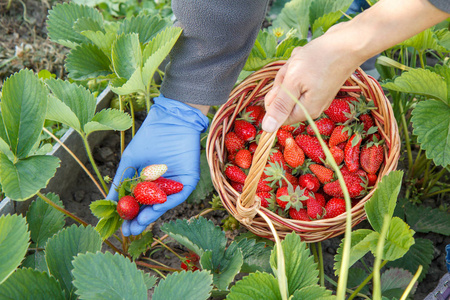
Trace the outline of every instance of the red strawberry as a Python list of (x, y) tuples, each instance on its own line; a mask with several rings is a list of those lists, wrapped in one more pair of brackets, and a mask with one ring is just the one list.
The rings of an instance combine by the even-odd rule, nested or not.
[(180, 182), (170, 179), (162, 177), (160, 177), (153, 182), (168, 195), (174, 194), (180, 192), (183, 188), (183, 184)]
[(288, 137), (285, 141), (285, 147), (283, 155), (285, 160), (289, 166), (293, 168), (297, 168), (303, 164), (305, 158), (304, 154), (302, 150), (295, 141), (292, 137)]
[(279, 127), (281, 128), (279, 129), (285, 130), (292, 133), (296, 128), (294, 125), (283, 125)]
[(304, 134), (299, 134), (295, 139), (296, 142), (303, 151), (305, 155), (309, 157), (312, 160), (317, 163), (322, 163), (325, 159), (325, 154), (323, 150), (317, 137)]
[(344, 151), (337, 146), (334, 146), (330, 148), (330, 151), (337, 165), (339, 165), (343, 162), (344, 158)]
[(226, 149), (227, 149), (228, 153), (237, 153), (239, 150), (244, 148), (245, 146), (245, 142), (240, 138), (238, 136), (235, 132), (231, 132), (227, 133), (224, 140)]
[(375, 174), (369, 174), (367, 175), (368, 179), (368, 186), (374, 186), (376, 183), (378, 176)]
[(247, 142), (255, 139), (256, 135), (256, 128), (250, 122), (243, 120), (239, 120), (239, 119), (234, 121), (234, 131), (237, 135), (240, 138), (245, 142)]
[(362, 122), (363, 126), (363, 130), (367, 133), (370, 128), (375, 126), (375, 124), (374, 120), (370, 114), (363, 114), (358, 117), (361, 122)]
[(309, 168), (317, 177), (320, 182), (324, 184), (330, 182), (334, 179), (334, 172), (330, 169), (329, 169), (324, 166), (317, 164), (313, 164), (309, 166)]
[(186, 271), (194, 271), (199, 270), (199, 268), (193, 264), (191, 260), (187, 259), (186, 258), (185, 262), (181, 262), (180, 266), (181, 268), (182, 269)]
[(331, 104), (324, 112), (330, 119), (336, 123), (344, 123), (350, 119), (352, 114), (351, 106), (350, 106), (349, 102), (343, 99), (337, 98), (333, 100)]
[[(359, 197), (364, 195), (366, 191), (366, 184), (360, 176), (353, 174), (348, 175), (344, 175), (344, 181), (349, 192), (351, 198)], [(323, 186), (323, 191), (327, 194), (334, 197), (343, 198), (344, 196), (338, 180), (328, 183)]]
[(264, 108), (261, 106), (254, 105), (250, 105), (246, 107), (241, 115), (243, 119), (252, 123), (255, 124), (260, 114), (264, 113)]
[(234, 181), (243, 184), (245, 183), (245, 180), (247, 176), (238, 166), (232, 165), (228, 165), (225, 169), (225, 176), (232, 181)]
[(325, 218), (333, 218), (345, 212), (346, 210), (346, 204), (344, 199), (340, 198), (333, 198), (329, 200), (325, 206), (325, 209), (326, 213)]
[(260, 178), (257, 185), (257, 188), (256, 192), (271, 192), (273, 189), (270, 184), (270, 181), (266, 180), (268, 177), (267, 175), (263, 173)]
[(306, 124), (302, 123), (304, 122), (301, 122), (291, 125), (296, 127), (292, 132), (293, 135), (296, 136), (300, 134), (304, 133), (304, 132), (306, 128)]
[(244, 169), (246, 169), (250, 168), (252, 161), (252, 155), (250, 151), (246, 149), (241, 149), (236, 153), (235, 160), (235, 164), (240, 167)]
[(158, 185), (153, 182), (149, 181), (145, 181), (143, 182), (139, 182), (135, 187), (133, 192), (136, 199), (139, 203), (147, 205), (152, 205), (166, 202), (167, 196), (162, 189), (159, 188)]
[(266, 112), (264, 110), (258, 117), (255, 123), (255, 125), (259, 127), (260, 128), (261, 128), (262, 122), (265, 116)]
[(274, 194), (270, 192), (259, 192), (255, 194), (260, 198), (261, 202), (261, 206), (265, 208), (269, 207), (269, 204), (273, 202), (274, 200)]
[(141, 180), (147, 181), (151, 181), (155, 180), (161, 176), (166, 172), (168, 168), (167, 165), (163, 164), (155, 164), (147, 166), (141, 170), (140, 176)]
[(373, 142), (377, 143), (381, 141), (381, 137), (379, 133), (372, 133), (374, 134), (369, 134), (366, 139), (367, 142)]
[(292, 207), (297, 208), (301, 208), (305, 205), (308, 198), (313, 197), (313, 193), (305, 189), (301, 189), (298, 185), (296, 186), (288, 185), (288, 187), (281, 187), (277, 189), (276, 196), (276, 200), (278, 204), (282, 209), (286, 210)]
[(227, 156), (227, 162), (234, 164), (235, 164), (235, 161), (236, 153), (233, 153), (229, 152)]
[(346, 145), (346, 141), (343, 141), (345, 142), (340, 143), (337, 145), (335, 146), (342, 150), (344, 150)]
[[(296, 177), (290, 173), (286, 172), (284, 176), (285, 176), (289, 183), (294, 186), (298, 185), (298, 181), (297, 177)], [(288, 183), (283, 178), (282, 182), (282, 186), (288, 186)]]
[(350, 96), (346, 96), (346, 97), (339, 98), (346, 101), (349, 103), (354, 102), (358, 102), (358, 99), (354, 97)]
[(310, 197), (307, 201), (307, 205), (306, 203), (307, 208), (307, 212), (308, 216), (312, 219), (320, 219), (324, 214), (325, 213), (324, 208), (317, 200), (316, 198), (312, 197)]
[(275, 163), (277, 162), (282, 166), (284, 170), (288, 170), (289, 168), (287, 165), (282, 152), (277, 149), (271, 149), (269, 156), (269, 160), (270, 162)]
[[(331, 120), (328, 118), (321, 118), (323, 119), (316, 120), (315, 123), (318, 128), (320, 135), (325, 136), (329, 136), (332, 134), (333, 130), (335, 127), (335, 123)], [(307, 129), (307, 133), (312, 136), (316, 135), (315, 134), (313, 130), (311, 125), (308, 125)]]
[(320, 183), (317, 177), (314, 175), (310, 173), (307, 173), (300, 176), (299, 175), (298, 184), (303, 188), (305, 188), (311, 191), (316, 192), (317, 192), (320, 187)]
[(330, 137), (329, 142), (329, 147), (332, 147), (337, 145), (343, 142), (347, 141), (350, 136), (351, 132), (351, 128), (347, 126), (341, 125), (335, 127)]
[(298, 210), (292, 207), (292, 208), (289, 209), (289, 214), (292, 219), (304, 221), (310, 221), (310, 219), (308, 215), (307, 210), (303, 208), (298, 209)]
[(118, 201), (117, 206), (117, 211), (120, 217), (125, 220), (131, 220), (135, 218), (138, 215), (140, 207), (139, 203), (136, 200), (133, 196), (128, 195), (123, 197)]
[(236, 182), (232, 181), (230, 181), (230, 183), (234, 190), (235, 189), (237, 192), (242, 193), (243, 189), (243, 186), (245, 186), (241, 183)]
[(293, 138), (292, 133), (286, 130), (280, 128), (277, 132), (277, 138), (279, 143), (284, 147), (285, 147), (285, 142), (287, 138)]
[(314, 193), (314, 196), (319, 204), (323, 207), (325, 207), (326, 200), (324, 195), (320, 193)]
[[(284, 210), (289, 202), (289, 198), (288, 187), (281, 187), (277, 189), (276, 194), (276, 201), (279, 206)], [(287, 196), (288, 197), (283, 197), (283, 196)]]
[(258, 146), (259, 145), (255, 142), (251, 142), (248, 147), (248, 151), (249, 150), (251, 154), (254, 154)]
[(361, 149), (360, 160), (361, 166), (367, 173), (372, 174), (376, 174), (384, 160), (384, 150), (381, 144), (373, 144), (371, 143)]
[(350, 172), (354, 172), (359, 169), (360, 147), (362, 139), (361, 138), (360, 134), (356, 133), (352, 135), (352, 136), (348, 141), (344, 150), (344, 160), (347, 167)]

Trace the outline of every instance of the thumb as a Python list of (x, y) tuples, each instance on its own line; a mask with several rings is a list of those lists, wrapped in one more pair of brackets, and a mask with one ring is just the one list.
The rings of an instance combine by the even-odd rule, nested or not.
[(292, 97), (293, 96), (297, 98), (300, 96), (293, 93), (288, 94), (282, 85), (275, 89), (271, 91), (271, 92), (265, 103), (266, 109), (266, 113), (262, 123), (262, 129), (267, 132), (275, 132), (282, 125), (283, 125), (291, 114), (296, 104)]

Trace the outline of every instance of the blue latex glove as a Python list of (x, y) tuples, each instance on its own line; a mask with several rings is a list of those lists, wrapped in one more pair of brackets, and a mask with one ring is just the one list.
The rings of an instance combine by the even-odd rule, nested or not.
[(125, 220), (122, 225), (122, 231), (125, 236), (140, 234), (149, 224), (155, 221), (168, 210), (184, 202), (195, 188), (200, 178), (200, 134), (206, 131), (209, 124), (209, 119), (197, 109), (178, 101), (161, 96), (155, 99), (147, 117), (134, 137), (126, 148), (123, 154), (107, 199), (118, 201), (118, 194), (115, 189), (119, 185), (121, 180), (135, 176), (135, 168), (140, 173), (143, 168), (151, 164), (166, 164), (169, 170), (162, 176), (181, 182), (184, 186), (183, 190), (177, 194), (169, 195), (165, 203), (152, 205), (143, 205), (137, 217), (130, 221)]

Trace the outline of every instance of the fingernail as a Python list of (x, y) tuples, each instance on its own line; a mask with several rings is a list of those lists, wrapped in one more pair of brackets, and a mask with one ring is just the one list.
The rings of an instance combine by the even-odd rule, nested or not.
[(269, 116), (265, 116), (262, 123), (262, 129), (267, 132), (272, 132), (276, 131), (278, 127), (278, 123), (277, 122), (273, 117)]

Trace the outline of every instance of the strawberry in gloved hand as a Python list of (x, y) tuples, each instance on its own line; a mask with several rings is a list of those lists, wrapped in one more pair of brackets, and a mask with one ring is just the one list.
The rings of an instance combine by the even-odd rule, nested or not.
[(107, 199), (118, 201), (118, 194), (114, 187), (119, 186), (120, 181), (135, 176), (136, 169), (139, 175), (143, 168), (152, 164), (167, 164), (167, 171), (163, 177), (175, 180), (183, 184), (183, 189), (178, 193), (167, 196), (167, 201), (161, 204), (147, 205), (142, 206), (138, 215), (132, 220), (123, 220), (122, 231), (125, 236), (140, 234), (149, 224), (155, 221), (168, 210), (184, 202), (195, 188), (200, 177), (200, 134), (206, 131), (209, 124), (208, 118), (199, 110), (184, 103), (160, 96), (155, 99), (147, 117), (134, 137), (126, 148), (123, 154)]

